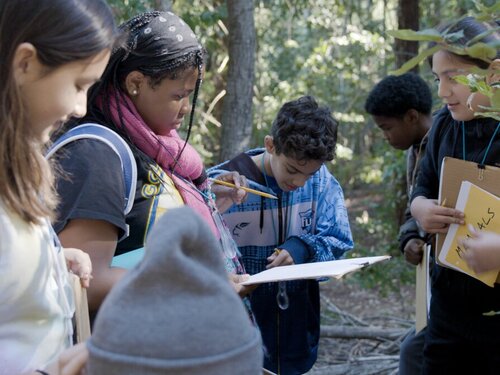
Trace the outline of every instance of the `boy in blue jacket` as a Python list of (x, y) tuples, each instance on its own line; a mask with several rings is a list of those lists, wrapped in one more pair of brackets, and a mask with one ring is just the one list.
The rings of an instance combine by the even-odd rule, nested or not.
[[(334, 158), (338, 125), (328, 108), (319, 106), (312, 96), (305, 96), (283, 105), (272, 125), (271, 134), (265, 137), (263, 149), (254, 149), (241, 154), (232, 159), (212, 168), (209, 172), (212, 178), (226, 171), (237, 171), (248, 178), (249, 187), (276, 195), (277, 200), (250, 194), (244, 203), (232, 206), (224, 214), (224, 218), (239, 248), (246, 271), (252, 275), (269, 268), (286, 265), (338, 259), (354, 247), (342, 190), (337, 181), (324, 164)], [(306, 373), (313, 365), (317, 357), (320, 323), (319, 285), (317, 280), (301, 280), (282, 283), (261, 284), (251, 295), (252, 308), (261, 331), (266, 351), (264, 367), (277, 373), (289, 375)]]

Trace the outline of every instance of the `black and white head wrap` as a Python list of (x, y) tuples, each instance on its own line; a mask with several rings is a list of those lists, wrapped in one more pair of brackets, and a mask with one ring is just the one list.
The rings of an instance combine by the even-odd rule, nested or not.
[[(185, 148), (191, 133), (197, 99), (202, 80), (202, 73), (204, 62), (204, 56), (206, 52), (199, 42), (192, 29), (179, 17), (171, 12), (150, 11), (140, 14), (121, 25), (120, 29), (126, 36), (126, 42), (113, 51), (110, 61), (114, 67), (114, 77), (124, 77), (130, 72), (136, 70), (151, 78), (153, 83), (158, 82), (165, 78), (176, 79), (178, 73), (190, 67), (197, 68), (198, 76), (193, 95), (188, 127), (184, 146), (178, 155), (179, 159)], [(175, 164), (172, 173), (175, 169)]]
[(166, 71), (174, 70), (179, 66), (183, 65), (195, 55), (200, 55), (200, 64), (202, 64), (203, 49), (191, 28), (180, 18), (172, 12), (151, 11), (138, 15), (120, 26), (121, 30), (128, 34), (126, 45), (118, 49), (123, 53), (122, 64), (127, 66), (129, 70), (138, 70), (147, 75), (154, 77)]

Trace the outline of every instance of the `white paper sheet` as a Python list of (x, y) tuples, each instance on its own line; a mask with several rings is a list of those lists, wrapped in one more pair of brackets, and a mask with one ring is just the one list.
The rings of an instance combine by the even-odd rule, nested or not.
[(302, 279), (314, 279), (322, 277), (331, 277), (339, 279), (346, 274), (363, 268), (370, 265), (391, 258), (386, 254), (385, 256), (365, 257), (345, 259), (325, 262), (318, 262), (278, 267), (272, 268), (251, 276), (249, 279), (241, 283), (241, 285), (247, 285), (271, 282)]

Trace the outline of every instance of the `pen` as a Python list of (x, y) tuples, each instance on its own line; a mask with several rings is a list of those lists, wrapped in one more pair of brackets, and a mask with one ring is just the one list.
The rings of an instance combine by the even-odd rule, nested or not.
[[(273, 199), (277, 199), (277, 197), (273, 195), (243, 186), (240, 186), (239, 188), (250, 193), (269, 198)], [(217, 184), (229, 187), (235, 188), (237, 187), (233, 184), (225, 181), (210, 178), (210, 181)]]

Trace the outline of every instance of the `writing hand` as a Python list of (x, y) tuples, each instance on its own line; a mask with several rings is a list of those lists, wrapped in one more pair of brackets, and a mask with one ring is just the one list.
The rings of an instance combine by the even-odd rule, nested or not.
[(267, 258), (268, 264), (265, 269), (269, 269), (275, 267), (289, 265), (295, 264), (293, 259), (287, 250), (283, 249), (275, 249), (275, 251)]

